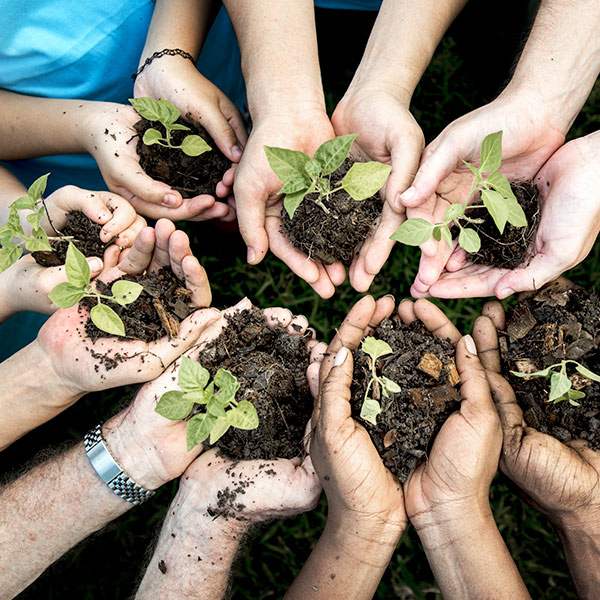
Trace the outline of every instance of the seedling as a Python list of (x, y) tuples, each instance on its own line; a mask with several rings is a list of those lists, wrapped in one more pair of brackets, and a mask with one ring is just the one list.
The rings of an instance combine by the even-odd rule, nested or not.
[[(479, 168), (463, 160), (474, 176), (468, 196), (464, 203), (452, 204), (446, 209), (443, 222), (432, 224), (421, 218), (412, 218), (407, 220), (392, 234), (391, 239), (395, 240), (407, 245), (416, 246), (423, 244), (432, 236), (439, 242), (443, 237), (452, 249), (453, 244), (450, 226), (454, 223), (459, 229), (458, 245), (471, 254), (478, 252), (481, 246), (481, 239), (474, 229), (465, 227), (463, 223), (472, 224), (482, 224), (484, 219), (467, 216), (466, 212), (486, 208), (500, 233), (503, 233), (507, 222), (516, 227), (525, 227), (527, 223), (526, 215), (517, 200), (507, 179), (497, 171), (502, 162), (502, 130), (485, 137), (482, 143)], [(469, 205), (469, 202), (476, 192), (480, 192), (483, 204)]]
[[(8, 222), (0, 226), (0, 272), (4, 271), (18, 260), (23, 254), (23, 244), (25, 249), (32, 252), (39, 251), (52, 251), (49, 239), (68, 239), (66, 238), (49, 238), (40, 224), (47, 213), (42, 196), (46, 188), (49, 173), (35, 180), (29, 188), (27, 196), (23, 196), (12, 203), (10, 207)], [(21, 223), (21, 217), (19, 213), (20, 210), (33, 211), (25, 217), (32, 226), (32, 234), (28, 237), (24, 232)], [(20, 242), (14, 242), (12, 238), (20, 238)]]
[(524, 378), (533, 377), (550, 377), (551, 386), (548, 401), (557, 403), (567, 399), (572, 406), (580, 406), (576, 400), (586, 397), (584, 393), (580, 391), (572, 389), (572, 383), (566, 372), (566, 368), (569, 363), (574, 364), (576, 371), (586, 378), (592, 381), (600, 382), (600, 376), (594, 373), (574, 360), (564, 360), (560, 363), (554, 364), (540, 371), (529, 373), (510, 371), (513, 375)]
[(182, 420), (187, 418), (196, 404), (206, 405), (206, 412), (196, 414), (188, 420), (186, 432), (188, 452), (208, 438), (211, 445), (215, 443), (232, 427), (245, 430), (256, 429), (260, 422), (254, 405), (246, 400), (236, 401), (235, 396), (240, 386), (235, 376), (226, 369), (219, 369), (211, 382), (209, 371), (190, 358), (183, 356), (178, 376), (178, 384), (184, 391), (170, 391), (163, 394), (155, 408), (157, 413), (170, 420)]
[(359, 134), (351, 134), (328, 140), (319, 147), (312, 158), (303, 152), (283, 148), (264, 146), (267, 158), (272, 169), (284, 186), (278, 192), (285, 195), (283, 204), (291, 220), (296, 210), (307, 195), (315, 193), (316, 197), (312, 200), (327, 214), (331, 211), (322, 202), (333, 194), (343, 189), (355, 200), (362, 201), (374, 195), (384, 184), (391, 170), (391, 166), (376, 162), (354, 163), (346, 174), (339, 187), (332, 190), (329, 175), (342, 165), (349, 153), (351, 146)]
[(100, 293), (91, 285), (90, 268), (85, 256), (70, 241), (66, 255), (65, 270), (68, 281), (59, 284), (52, 289), (48, 296), (53, 303), (59, 308), (70, 308), (76, 304), (85, 297), (96, 298), (97, 304), (90, 310), (90, 317), (93, 323), (101, 330), (112, 335), (125, 336), (124, 324), (116, 312), (101, 301), (114, 302), (123, 306), (130, 304), (138, 298), (144, 287), (137, 283), (126, 281), (116, 281), (111, 288), (112, 296), (104, 295)]
[(158, 144), (162, 146), (180, 150), (189, 156), (199, 156), (212, 149), (206, 141), (200, 135), (187, 135), (179, 146), (174, 145), (171, 140), (172, 131), (190, 131), (190, 127), (176, 122), (182, 113), (168, 101), (163, 98), (157, 100), (147, 97), (130, 99), (129, 101), (137, 112), (149, 121), (160, 122), (163, 126), (167, 135), (164, 136), (158, 129), (150, 128), (145, 131), (142, 140), (147, 146)]
[[(376, 369), (376, 362), (380, 357), (393, 353), (392, 349), (385, 341), (377, 339), (373, 337), (368, 337), (363, 340), (361, 347), (362, 351), (368, 355), (368, 361), (371, 372), (371, 376), (365, 394), (363, 403), (361, 408), (360, 417), (376, 426), (376, 418), (382, 411), (379, 400), (382, 393), (385, 398), (389, 398), (390, 394), (400, 392), (401, 388), (398, 384), (388, 378), (378, 375)], [(369, 393), (373, 387), (373, 398), (369, 397)]]

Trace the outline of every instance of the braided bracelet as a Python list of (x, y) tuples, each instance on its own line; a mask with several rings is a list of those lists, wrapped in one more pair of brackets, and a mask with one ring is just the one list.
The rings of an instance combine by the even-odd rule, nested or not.
[(195, 65), (195, 60), (193, 56), (189, 53), (183, 50), (179, 49), (165, 49), (154, 53), (149, 57), (145, 61), (142, 65), (136, 72), (130, 76), (135, 80), (139, 76), (146, 66), (150, 64), (154, 59), (159, 58), (165, 55), (174, 56), (180, 56), (185, 59), (191, 60)]

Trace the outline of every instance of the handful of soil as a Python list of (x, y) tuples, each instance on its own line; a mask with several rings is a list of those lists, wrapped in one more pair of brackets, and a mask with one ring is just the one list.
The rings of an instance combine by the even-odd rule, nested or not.
[(458, 388), (459, 378), (454, 359), (456, 348), (447, 340), (441, 339), (426, 329), (422, 322), (416, 321), (407, 325), (386, 318), (378, 327), (373, 336), (388, 343), (394, 352), (377, 359), (377, 374), (389, 378), (400, 386), (401, 392), (391, 394), (389, 398), (373, 398), (380, 402), (382, 411), (377, 417), (377, 426), (359, 418), (367, 387), (371, 378), (370, 357), (359, 348), (353, 354), (355, 363), (351, 403), (353, 417), (366, 428), (386, 467), (402, 482), (406, 481), (410, 473), (424, 458), (438, 432), (448, 417), (459, 408), (460, 394)]
[(306, 336), (289, 334), (283, 326), (269, 327), (261, 310), (253, 307), (227, 317), (228, 325), (219, 336), (202, 350), (199, 361), (213, 377), (219, 368), (228, 369), (238, 380), (240, 388), (236, 395), (236, 401), (248, 400), (255, 406), (259, 417), (259, 427), (253, 430), (230, 429), (216, 444), (224, 455), (233, 459), (290, 459), (304, 454), (303, 443), (306, 425), (311, 417), (313, 405), (306, 374), (310, 361), (310, 354), (306, 346)]
[[(369, 234), (375, 221), (381, 214), (383, 202), (379, 193), (372, 197), (362, 201), (355, 200), (343, 189), (321, 200), (330, 212), (329, 215), (312, 200), (318, 198), (318, 193), (308, 194), (296, 211), (292, 220), (283, 206), (281, 213), (283, 227), (282, 232), (286, 234), (292, 245), (305, 253), (310, 257), (318, 259), (328, 265), (338, 260), (347, 266), (351, 265), (354, 256)], [(354, 162), (347, 157), (343, 164), (329, 176), (331, 189), (337, 188)]]
[(509, 378), (528, 425), (543, 433), (551, 435), (564, 442), (576, 439), (585, 439), (594, 450), (600, 450), (600, 384), (584, 377), (576, 372), (573, 364), (567, 365), (567, 373), (572, 382), (572, 388), (585, 393), (585, 397), (577, 400), (581, 406), (573, 406), (566, 400), (549, 404), (550, 378), (538, 378), (524, 379), (508, 374), (511, 370), (525, 373), (538, 371), (567, 359), (575, 360), (596, 374), (600, 374), (600, 299), (597, 292), (580, 289), (568, 289), (562, 282), (554, 282), (542, 288), (535, 296), (522, 300), (508, 315), (506, 331), (501, 333), (499, 338), (503, 374)]
[(168, 184), (185, 198), (190, 198), (204, 194), (214, 195), (217, 183), (221, 181), (223, 174), (231, 167), (231, 161), (220, 151), (212, 138), (204, 128), (198, 124), (185, 121), (180, 117), (175, 123), (188, 126), (191, 130), (183, 131), (173, 131), (171, 135), (171, 142), (178, 147), (186, 136), (194, 134), (198, 135), (206, 141), (212, 149), (198, 156), (187, 156), (181, 149), (165, 147), (158, 144), (147, 146), (142, 140), (145, 131), (150, 128), (158, 129), (164, 137), (166, 133), (163, 125), (157, 121), (152, 121), (142, 118), (134, 126), (139, 136), (136, 148), (137, 152), (140, 157), (140, 165), (148, 175), (154, 179)]

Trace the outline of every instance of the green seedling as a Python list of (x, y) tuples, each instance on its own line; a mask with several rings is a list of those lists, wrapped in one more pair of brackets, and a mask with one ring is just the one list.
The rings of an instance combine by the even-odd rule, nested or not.
[[(503, 233), (507, 222), (516, 227), (525, 227), (527, 223), (526, 215), (517, 200), (507, 179), (497, 171), (502, 162), (502, 130), (485, 137), (482, 143), (479, 168), (463, 160), (474, 176), (468, 196), (464, 203), (452, 204), (446, 209), (443, 222), (432, 224), (421, 218), (412, 218), (407, 220), (392, 234), (391, 239), (395, 240), (407, 245), (416, 246), (423, 244), (432, 236), (438, 241), (444, 238), (451, 248), (453, 244), (450, 228), (453, 222), (459, 229), (458, 243), (466, 252), (477, 253), (482, 245), (479, 233), (463, 224), (482, 224), (484, 219), (467, 216), (466, 212), (483, 209), (487, 209), (500, 233)], [(469, 202), (477, 191), (481, 194), (482, 204), (469, 205)]]
[(559, 363), (550, 366), (543, 370), (531, 373), (527, 373), (511, 371), (513, 375), (524, 378), (535, 377), (541, 377), (550, 378), (550, 391), (548, 401), (557, 403), (567, 399), (572, 406), (579, 406), (578, 400), (584, 398), (585, 394), (580, 391), (572, 389), (572, 383), (567, 375), (566, 370), (567, 364), (574, 364), (576, 371), (584, 377), (592, 381), (600, 382), (600, 376), (596, 374), (574, 360), (564, 360)]
[(116, 312), (101, 301), (113, 302), (125, 306), (135, 301), (144, 289), (139, 283), (125, 281), (116, 281), (111, 288), (112, 296), (104, 295), (95, 290), (91, 284), (90, 267), (84, 255), (70, 241), (66, 255), (65, 270), (68, 281), (59, 284), (52, 289), (48, 296), (57, 307), (63, 309), (72, 307), (85, 297), (97, 299), (97, 304), (90, 310), (90, 317), (93, 323), (101, 330), (112, 335), (125, 336), (124, 324)]
[(212, 149), (206, 141), (200, 135), (187, 135), (178, 147), (171, 142), (172, 131), (190, 131), (190, 128), (183, 124), (175, 123), (182, 113), (168, 101), (163, 98), (157, 100), (147, 97), (130, 99), (129, 101), (137, 112), (149, 121), (160, 122), (163, 126), (167, 135), (164, 136), (158, 129), (150, 128), (145, 131), (142, 142), (149, 146), (156, 144), (166, 147), (180, 150), (189, 156), (199, 156)]
[(359, 134), (351, 134), (328, 140), (319, 147), (312, 158), (303, 152), (282, 148), (264, 146), (266, 156), (273, 171), (281, 181), (283, 187), (278, 192), (284, 195), (284, 206), (291, 220), (296, 210), (308, 194), (316, 193), (314, 201), (326, 214), (330, 212), (322, 200), (343, 189), (355, 200), (362, 201), (374, 195), (384, 184), (391, 171), (391, 166), (376, 162), (354, 163), (346, 174), (339, 187), (332, 189), (329, 176), (342, 164), (349, 154), (351, 146)]
[(207, 411), (193, 415), (188, 421), (186, 432), (188, 452), (208, 438), (211, 445), (215, 443), (232, 427), (245, 430), (256, 429), (260, 422), (254, 405), (247, 400), (236, 401), (235, 396), (240, 386), (235, 376), (225, 369), (219, 369), (211, 382), (209, 371), (193, 360), (183, 356), (178, 376), (178, 384), (184, 391), (170, 391), (163, 394), (155, 408), (157, 413), (170, 420), (182, 420), (187, 418), (196, 404), (205, 405)]
[[(389, 398), (391, 393), (397, 393), (401, 391), (400, 386), (396, 383), (388, 378), (377, 374), (376, 365), (377, 360), (381, 357), (393, 353), (392, 349), (385, 341), (377, 339), (373, 337), (368, 337), (363, 340), (361, 347), (362, 351), (368, 355), (368, 361), (371, 372), (371, 377), (368, 384), (361, 409), (360, 417), (376, 426), (376, 418), (382, 411), (379, 400), (382, 394), (385, 398)], [(372, 397), (368, 396), (372, 388), (373, 390)]]
[[(47, 213), (42, 196), (46, 188), (49, 173), (35, 180), (29, 188), (27, 196), (22, 197), (13, 202), (10, 206), (8, 222), (0, 226), (0, 273), (16, 262), (23, 254), (23, 245), (27, 251), (52, 251), (49, 240), (58, 238), (49, 238), (40, 225)], [(32, 225), (32, 234), (28, 237), (24, 232), (19, 211), (33, 211), (24, 218)], [(14, 242), (12, 238), (20, 238), (20, 242)]]

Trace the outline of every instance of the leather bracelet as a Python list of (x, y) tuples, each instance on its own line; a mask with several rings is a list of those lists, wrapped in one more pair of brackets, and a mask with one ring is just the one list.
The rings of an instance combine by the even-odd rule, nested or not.
[(86, 433), (83, 440), (86, 451), (86, 455), (95, 471), (106, 485), (117, 495), (128, 502), (137, 505), (142, 503), (154, 495), (155, 491), (146, 489), (140, 486), (128, 477), (114, 459), (105, 444), (101, 431), (102, 423), (100, 423)]
[(189, 53), (183, 50), (179, 49), (166, 49), (154, 53), (149, 57), (148, 57), (139, 69), (133, 74), (130, 76), (135, 80), (139, 76), (146, 66), (150, 64), (154, 59), (159, 58), (166, 55), (173, 56), (180, 56), (185, 59), (191, 60), (195, 64), (195, 60), (193, 56)]

